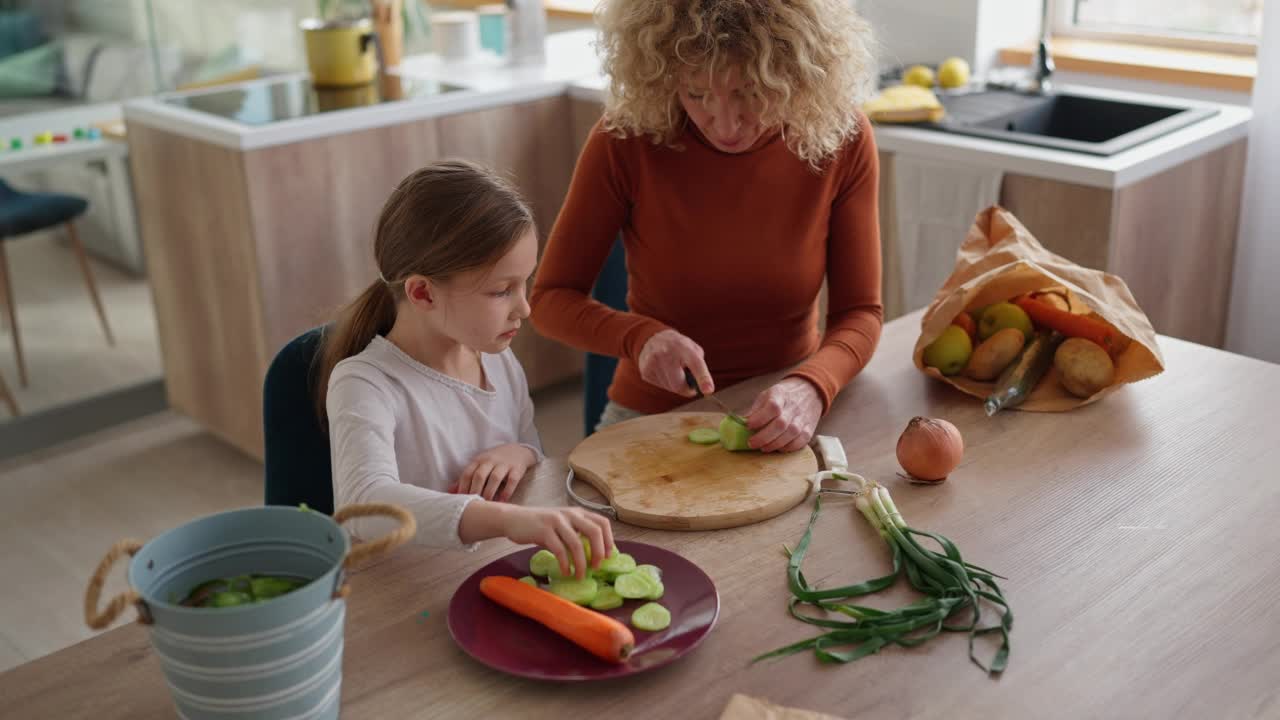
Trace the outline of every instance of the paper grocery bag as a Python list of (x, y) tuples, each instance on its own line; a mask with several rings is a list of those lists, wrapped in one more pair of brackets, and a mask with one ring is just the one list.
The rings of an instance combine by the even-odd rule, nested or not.
[(1080, 266), (1046, 250), (1010, 211), (993, 205), (978, 214), (957, 254), (956, 266), (924, 313), (921, 332), (913, 352), (914, 363), (921, 371), (972, 396), (986, 399), (996, 384), (958, 375), (949, 377), (923, 364), (923, 350), (951, 324), (957, 314), (1028, 293), (1054, 289), (1067, 298), (1071, 312), (1095, 315), (1108, 322), (1131, 341), (1115, 359), (1115, 380), (1110, 386), (1088, 398), (1077, 398), (1062, 387), (1052, 367), (1023, 403), (1014, 409), (1048, 412), (1064, 411), (1095, 402), (1126, 384), (1149, 378), (1163, 371), (1164, 366), (1155, 331), (1123, 281), (1114, 275)]

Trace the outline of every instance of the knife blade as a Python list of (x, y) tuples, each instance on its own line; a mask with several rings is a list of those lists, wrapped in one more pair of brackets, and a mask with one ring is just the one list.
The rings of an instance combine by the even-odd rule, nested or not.
[(684, 374), (686, 383), (690, 388), (694, 390), (699, 399), (706, 399), (710, 400), (722, 410), (734, 421), (746, 426), (747, 420), (730, 409), (720, 400), (713, 395), (704, 395), (699, 386), (694, 376), (689, 368), (684, 368)]

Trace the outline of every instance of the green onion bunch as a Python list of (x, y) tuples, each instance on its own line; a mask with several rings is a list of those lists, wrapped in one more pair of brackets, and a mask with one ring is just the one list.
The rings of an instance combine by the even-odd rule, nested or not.
[[(852, 473), (827, 471), (819, 475), (857, 483), (855, 492), (820, 490), (805, 533), (794, 551), (789, 551), (788, 574), (790, 591), (789, 612), (796, 619), (827, 630), (821, 634), (758, 656), (753, 661), (785, 656), (812, 649), (819, 661), (826, 663), (847, 663), (872, 654), (889, 645), (917, 646), (945, 631), (968, 633), (970, 659), (989, 674), (1001, 673), (1007, 665), (1012, 614), (995, 579), (1004, 577), (965, 561), (954, 543), (944, 536), (908, 526), (885, 487)], [(821, 589), (809, 585), (801, 569), (822, 505), (822, 493), (853, 495), (856, 507), (888, 545), (892, 554), (892, 573), (844, 587)], [(910, 585), (925, 596), (914, 603), (889, 611), (849, 603), (853, 599), (889, 588), (904, 573)], [(985, 664), (974, 654), (975, 637), (998, 632), (1002, 642), (989, 664)], [(998, 609), (998, 619), (992, 624), (982, 625), (982, 599)], [(811, 606), (825, 612), (821, 616), (802, 611), (802, 606)], [(852, 619), (834, 619), (832, 613)], [(932, 548), (931, 539), (942, 552)]]

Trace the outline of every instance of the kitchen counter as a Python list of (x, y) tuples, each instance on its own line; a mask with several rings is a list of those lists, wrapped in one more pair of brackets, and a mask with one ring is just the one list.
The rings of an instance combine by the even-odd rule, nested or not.
[[(173, 103), (193, 96), (227, 93), (226, 87), (179, 93), (172, 93), (131, 101), (125, 105), (125, 119), (236, 150), (246, 151), (457, 114), (563, 96), (572, 81), (592, 73), (598, 65), (592, 46), (595, 31), (583, 30), (548, 35), (546, 64), (510, 67), (500, 58), (486, 51), (470, 62), (446, 61), (433, 55), (407, 57), (393, 73), (409, 84), (427, 82), (444, 83), (461, 89), (367, 105), (253, 126)], [(284, 77), (269, 77), (233, 86), (245, 90), (306, 76), (296, 75)]]
[[(254, 127), (171, 104), (173, 95), (135, 101), (125, 105), (126, 118), (239, 150), (255, 149), (464, 112), (474, 111), (568, 94), (575, 99), (602, 102), (605, 84), (593, 46), (595, 30), (580, 30), (548, 35), (546, 65), (511, 68), (489, 53), (467, 62), (445, 61), (430, 55), (407, 58), (396, 73), (409, 81), (434, 81), (459, 86), (461, 90), (295, 119)], [(1242, 106), (1220, 105), (1218, 115), (1111, 157), (1098, 157), (902, 126), (877, 126), (877, 139), (881, 150), (924, 156), (1092, 187), (1117, 188), (1129, 185), (1246, 137), (1252, 111)], [(1068, 90), (1117, 99), (1155, 99), (1151, 96), (1095, 89), (1062, 88)], [(245, 86), (277, 81), (269, 78)]]
[[(449, 599), (469, 574), (515, 549), (506, 541), (487, 541), (472, 553), (407, 547), (352, 575), (346, 622), (341, 716), (348, 719), (398, 717), (497, 718), (627, 717), (716, 718), (735, 691), (846, 718), (1274, 717), (1280, 709), (1280, 654), (1275, 653), (1280, 565), (1269, 528), (1280, 511), (1279, 446), (1265, 429), (1279, 422), (1280, 367), (1173, 339), (1159, 339), (1169, 371), (1075, 411), (1057, 414), (1008, 412), (987, 419), (979, 402), (921, 374), (909, 360), (921, 318), (919, 312), (886, 324), (880, 346), (868, 367), (837, 400), (819, 431), (842, 439), (853, 470), (887, 485), (908, 522), (953, 538), (968, 560), (1008, 576), (1000, 583), (1014, 614), (1008, 670), (990, 680), (968, 660), (965, 636), (948, 632), (918, 648), (890, 648), (845, 666), (821, 666), (810, 653), (752, 665), (749, 658), (819, 632), (787, 616), (786, 560), (780, 548), (799, 541), (812, 510), (811, 500), (771, 520), (735, 529), (706, 532), (655, 531), (615, 523), (616, 538), (655, 543), (702, 566), (717, 586), (722, 607), (718, 624), (700, 647), (671, 667), (609, 682), (567, 685), (512, 678), (474, 662), (452, 642), (446, 624)], [(174, 707), (145, 627), (131, 623), (0, 675), (0, 696), (26, 719), (171, 717)], [(887, 547), (849, 503), (828, 499), (804, 564), (807, 577), (828, 588), (880, 575), (889, 567)], [(943, 416), (959, 426), (966, 440), (966, 459), (945, 484), (928, 488), (896, 479), (895, 441), (913, 415)], [(516, 501), (537, 505), (566, 504), (563, 457), (543, 462), (518, 490)], [(760, 378), (722, 391), (723, 401), (741, 406), (773, 378)], [(900, 579), (897, 589), (868, 603), (907, 602), (914, 596)], [(995, 645), (979, 640), (979, 653), (988, 658)]]

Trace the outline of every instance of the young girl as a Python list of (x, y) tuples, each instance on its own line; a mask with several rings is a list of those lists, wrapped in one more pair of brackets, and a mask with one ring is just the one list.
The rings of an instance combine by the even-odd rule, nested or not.
[[(518, 507), (505, 502), (542, 455), (524, 372), (508, 347), (529, 312), (525, 290), (537, 261), (536, 230), (531, 213), (514, 188), (482, 167), (451, 160), (419, 169), (400, 183), (382, 209), (373, 246), (379, 276), (338, 318), (321, 348), (320, 387), (328, 390), (318, 409), (327, 419), (331, 441), (335, 506), (369, 502), (393, 503), (409, 509), (418, 521), (417, 543), (457, 549), (494, 536), (544, 546), (556, 554), (566, 574), (570, 560), (580, 577), (587, 566), (579, 533), (590, 540), (594, 565), (613, 549), (611, 529), (606, 519), (579, 509)], [(352, 532), (371, 538), (386, 530), (383, 520), (353, 521)]]

